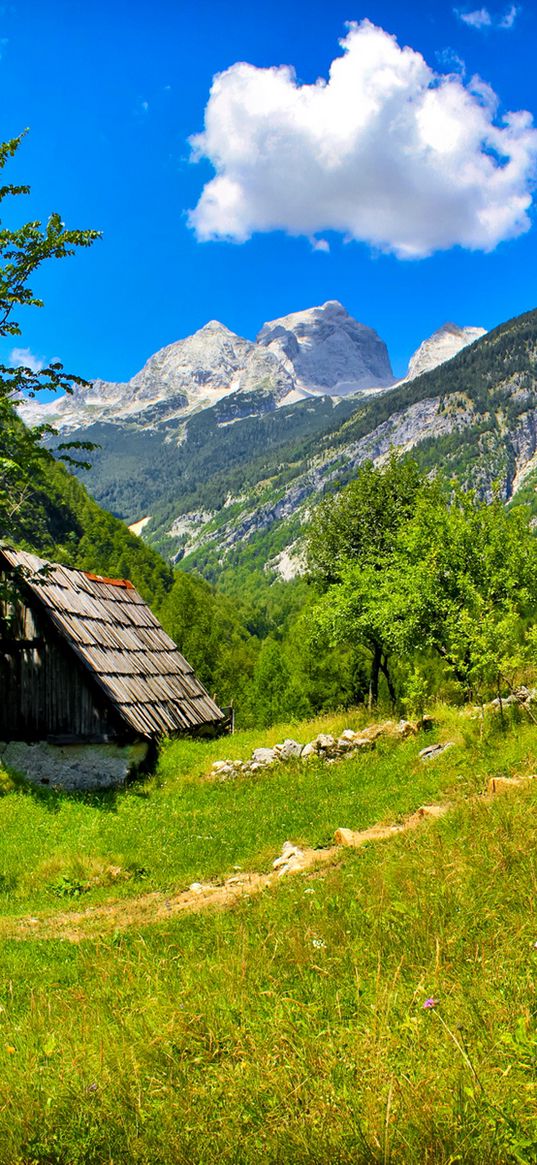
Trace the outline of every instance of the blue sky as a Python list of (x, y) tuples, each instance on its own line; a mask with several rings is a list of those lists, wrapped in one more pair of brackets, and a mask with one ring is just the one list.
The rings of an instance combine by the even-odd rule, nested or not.
[[(31, 129), (5, 179), (28, 181), (33, 188), (30, 198), (18, 199), (17, 213), (36, 218), (58, 209), (68, 225), (103, 230), (103, 239), (90, 250), (61, 263), (52, 262), (39, 278), (38, 290), (47, 301), (42, 311), (25, 312), (22, 345), (41, 358), (59, 357), (68, 368), (90, 378), (129, 379), (155, 350), (201, 327), (211, 317), (252, 339), (265, 320), (335, 298), (386, 339), (397, 374), (420, 341), (446, 320), (488, 327), (536, 306), (537, 232), (534, 225), (518, 236), (494, 243), (502, 228), (492, 229), (487, 243), (463, 199), (459, 227), (451, 174), (434, 181), (415, 219), (406, 187), (412, 164), (405, 141), (395, 136), (384, 149), (379, 172), (376, 151), (383, 134), (372, 132), (369, 153), (351, 160), (350, 169), (332, 168), (321, 200), (311, 168), (311, 125), (307, 144), (279, 123), (258, 169), (226, 159), (224, 172), (240, 189), (246, 209), (232, 231), (252, 235), (241, 243), (217, 236), (224, 212), (220, 208), (216, 231), (202, 212), (188, 218), (216, 173), (210, 159), (229, 148), (227, 115), (215, 102), (212, 140), (203, 142), (208, 155), (195, 164), (190, 160), (189, 136), (201, 133), (214, 75), (245, 61), (258, 70), (293, 65), (297, 80), (285, 82), (293, 104), (294, 86), (311, 85), (340, 57), (347, 23), (367, 20), (422, 56), (433, 71), (459, 74), (461, 86), (478, 74), (500, 99), (494, 125), (507, 110), (537, 112), (535, 56), (537, 12), (531, 5), (197, 0), (196, 4), (159, 0), (77, 0), (4, 4), (0, 16), (2, 137)], [(372, 155), (378, 173), (386, 172), (385, 241), (369, 243), (355, 222), (353, 199), (362, 200), (361, 222), (373, 220), (380, 192), (362, 189)], [(248, 72), (242, 108), (241, 73), (231, 70), (227, 89), (234, 102), (233, 129), (240, 134), (256, 90), (268, 74)], [(431, 251), (425, 258), (402, 258), (399, 218), (411, 246), (425, 248), (419, 231), (428, 236), (433, 226)], [(529, 162), (505, 196), (506, 207), (529, 182)], [(249, 126), (256, 148), (268, 141), (262, 114)], [(330, 208), (341, 201), (341, 223), (325, 227)], [(446, 223), (447, 249), (434, 249)], [(264, 221), (284, 223), (284, 229), (259, 229)], [(426, 183), (416, 167), (416, 198)], [(469, 249), (452, 240), (469, 239), (477, 249)], [(487, 148), (500, 161), (503, 145)], [(477, 100), (490, 108), (490, 92)], [(274, 206), (266, 205), (273, 180)], [(415, 67), (417, 57), (400, 58)]]

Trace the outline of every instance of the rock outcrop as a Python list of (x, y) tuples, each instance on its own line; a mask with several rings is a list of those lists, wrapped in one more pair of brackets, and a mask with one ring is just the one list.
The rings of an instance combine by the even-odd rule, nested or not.
[(487, 333), (483, 327), (460, 327), (452, 323), (446, 323), (422, 343), (410, 359), (407, 373), (403, 382), (410, 381), (427, 372), (431, 371), (452, 358), (466, 347), (482, 337)]
[[(36, 400), (25, 402), (22, 413), (29, 424), (50, 423), (62, 433), (74, 432), (102, 422), (130, 429), (175, 429), (195, 414), (218, 405), (218, 422), (223, 425), (310, 397), (330, 396), (337, 400), (352, 395), (371, 395), (388, 390), (395, 382), (386, 345), (376, 332), (358, 321), (336, 300), (265, 323), (254, 342), (241, 337), (213, 319), (191, 336), (168, 345), (153, 355), (129, 382), (115, 383), (99, 379), (87, 386), (76, 386), (73, 393), (43, 404)], [(437, 365), (483, 334), (483, 330), (446, 325), (423, 344), (412, 359), (407, 380)]]
[(374, 330), (356, 321), (338, 301), (328, 301), (324, 305), (288, 315), (265, 324), (257, 336), (258, 343), (275, 354), (294, 379), (296, 397), (316, 392), (338, 396), (346, 396), (365, 389), (385, 388), (393, 384), (394, 378), (386, 345)]

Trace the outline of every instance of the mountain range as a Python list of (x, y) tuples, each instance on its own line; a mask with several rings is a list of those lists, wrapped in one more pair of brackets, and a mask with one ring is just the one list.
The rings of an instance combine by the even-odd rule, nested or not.
[(381, 461), (393, 447), (412, 451), (430, 469), (439, 468), (488, 496), (496, 486), (507, 501), (524, 490), (530, 499), (537, 452), (537, 312), (527, 313), (491, 331), (445, 324), (413, 355), (405, 378), (395, 382), (386, 346), (377, 333), (354, 320), (337, 301), (330, 302), (265, 324), (254, 343), (237, 336), (216, 322), (158, 352), (130, 382), (120, 385), (98, 381), (48, 405), (27, 404), (26, 419), (54, 424), (61, 440), (67, 433), (99, 443), (85, 482), (99, 503), (123, 518), (168, 557), (225, 583), (244, 562), (289, 577), (300, 567), (300, 537), (314, 498), (345, 483), (365, 460)]
[[(141, 370), (126, 383), (111, 383), (99, 379), (47, 404), (28, 402), (25, 415), (31, 423), (49, 422), (64, 434), (98, 423), (159, 429), (179, 426), (195, 413), (219, 404), (220, 423), (273, 410), (312, 397), (330, 396), (336, 401), (349, 396), (362, 396), (385, 391), (396, 383), (386, 345), (374, 330), (356, 321), (337, 300), (265, 323), (254, 342), (242, 338), (217, 321), (211, 321), (193, 335), (169, 345), (151, 357)], [(448, 323), (422, 344), (410, 361), (406, 381), (434, 367), (486, 333), (480, 328), (461, 328)]]

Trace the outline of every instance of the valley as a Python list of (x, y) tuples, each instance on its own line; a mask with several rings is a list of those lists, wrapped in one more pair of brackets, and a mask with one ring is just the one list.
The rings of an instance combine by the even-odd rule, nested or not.
[[(449, 450), (450, 442), (475, 444), (469, 434), (483, 424), (482, 401), (474, 400), (482, 360), (495, 360), (483, 328), (446, 325), (418, 348), (402, 381), (395, 382), (386, 346), (375, 332), (354, 320), (336, 300), (264, 325), (255, 343), (241, 339), (214, 321), (190, 337), (158, 352), (128, 384), (112, 385), (99, 380), (47, 405), (29, 401), (22, 413), (28, 422), (53, 424), (60, 440), (70, 436), (96, 443), (91, 468), (81, 477), (98, 502), (133, 526), (166, 557), (223, 584), (236, 555), (255, 553), (270, 572), (278, 574), (279, 555), (294, 545), (315, 497), (346, 482), (365, 460), (381, 461), (392, 447), (417, 450), (425, 458), (458, 471)], [(492, 432), (469, 468), (470, 477), (489, 489), (492, 478), (484, 466), (496, 442)], [(534, 453), (532, 434), (525, 427), (517, 467), (523, 465), (527, 446)], [(503, 441), (506, 466), (504, 494), (510, 496), (508, 468), (514, 457)], [(285, 558), (284, 573), (289, 578), (301, 556)], [(521, 372), (531, 366), (520, 348), (516, 350)], [(489, 392), (496, 373), (491, 369), (481, 375)], [(495, 430), (496, 421), (487, 413), (485, 425)], [(505, 383), (505, 397), (512, 395), (516, 386)], [(437, 372), (449, 359), (449, 372)]]

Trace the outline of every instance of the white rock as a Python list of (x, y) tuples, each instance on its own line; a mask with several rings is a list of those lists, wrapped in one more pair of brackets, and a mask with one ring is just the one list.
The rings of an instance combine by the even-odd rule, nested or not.
[(301, 759), (307, 759), (317, 754), (317, 751), (313, 744), (310, 742), (303, 747), (301, 754)]
[(422, 761), (428, 761), (437, 757), (450, 748), (453, 747), (455, 742), (450, 741), (443, 744), (438, 743), (426, 747), (419, 752), (419, 756)]
[(286, 873), (297, 871), (302, 868), (302, 862), (304, 855), (302, 850), (289, 841), (286, 841), (282, 847), (282, 853), (273, 861), (273, 869), (278, 871), (279, 877)]
[(415, 733), (415, 728), (412, 723), (403, 719), (399, 721), (397, 728), (400, 735), (405, 739)]
[(320, 733), (312, 743), (317, 750), (321, 750), (328, 751), (334, 748), (336, 743), (334, 736), (327, 734)]
[(432, 370), (453, 357), (464, 348), (486, 334), (486, 330), (480, 327), (462, 327), (447, 322), (430, 337), (423, 342), (411, 358), (405, 381), (410, 381), (428, 371)]
[(296, 741), (290, 738), (287, 738), (282, 745), (275, 746), (281, 760), (286, 760), (300, 757), (302, 750), (302, 745)]
[(274, 748), (266, 748), (261, 747), (254, 750), (252, 754), (252, 762), (262, 766), (266, 766), (275, 762), (278, 758)]

